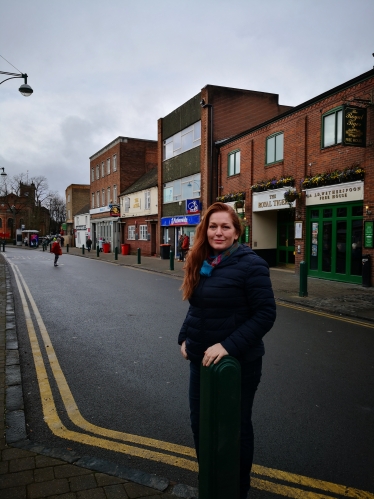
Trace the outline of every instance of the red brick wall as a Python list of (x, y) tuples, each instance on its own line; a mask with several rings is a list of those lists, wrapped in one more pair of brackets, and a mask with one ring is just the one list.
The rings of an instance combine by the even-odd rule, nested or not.
[[(313, 175), (336, 169), (341, 170), (358, 162), (365, 170), (364, 213), (364, 220), (374, 219), (374, 152), (373, 148), (374, 130), (374, 106), (367, 107), (367, 139), (365, 148), (337, 145), (321, 150), (321, 131), (322, 115), (329, 110), (349, 102), (354, 98), (368, 99), (373, 94), (374, 86), (374, 77), (312, 104), (306, 108), (302, 109), (242, 137), (220, 148), (219, 163), (219, 185), (223, 186), (221, 194), (246, 190), (246, 219), (252, 226), (251, 185), (259, 181), (279, 178), (283, 175), (293, 175), (296, 180), (295, 186), (300, 191), (300, 181), (307, 175)], [(265, 166), (265, 155), (266, 137), (277, 132), (284, 132), (284, 160), (271, 166)], [(236, 148), (241, 150), (241, 171), (239, 175), (227, 178), (227, 155)], [(300, 220), (305, 220), (305, 198), (303, 193), (302, 198), (298, 203), (298, 209), (301, 213)], [(300, 255), (296, 254), (296, 269), (305, 256), (305, 250), (304, 246), (305, 234), (303, 234), (302, 246)], [(372, 279), (374, 285), (374, 250), (363, 249), (364, 253), (371, 254), (372, 263)], [(365, 212), (365, 205), (371, 206), (372, 216), (367, 216)]]

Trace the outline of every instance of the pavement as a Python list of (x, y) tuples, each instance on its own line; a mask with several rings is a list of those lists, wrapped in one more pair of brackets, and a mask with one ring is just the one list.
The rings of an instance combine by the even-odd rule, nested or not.
[[(19, 360), (13, 293), (10, 283), (10, 270), (0, 252), (0, 412), (5, 416), (0, 418), (0, 497), (4, 499), (142, 499), (173, 499), (177, 497), (192, 499), (197, 497), (197, 490), (182, 484), (176, 484), (166, 478), (148, 474), (140, 470), (119, 467), (114, 463), (97, 459), (92, 456), (78, 455), (63, 448), (47, 448), (30, 440), (27, 434), (24, 410), (21, 374)], [(350, 317), (360, 321), (374, 322), (374, 288), (359, 285), (312, 278), (307, 278), (307, 296), (300, 296), (300, 279), (291, 268), (272, 268), (270, 272), (274, 291), (277, 302), (292, 307), (305, 307), (334, 315)], [(157, 272), (178, 279), (183, 279), (183, 263), (175, 261), (172, 271), (170, 261), (154, 257), (146, 257), (135, 255), (117, 255), (110, 253), (97, 255), (96, 251), (82, 253), (82, 248), (64, 248), (61, 261), (68, 265), (68, 258), (77, 257), (99, 260), (109, 264), (133, 267), (142, 271)], [(43, 251), (39, 248), (34, 249), (22, 247), (24, 251)], [(12, 247), (5, 247), (6, 252), (12, 252)], [(51, 254), (51, 266), (54, 261)]]

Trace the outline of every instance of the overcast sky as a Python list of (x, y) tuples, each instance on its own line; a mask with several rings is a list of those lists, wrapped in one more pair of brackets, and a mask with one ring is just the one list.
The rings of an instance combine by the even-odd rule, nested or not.
[[(0, 86), (0, 165), (10, 175), (28, 171), (29, 178), (42, 175), (48, 178), (49, 187), (64, 196), (66, 187), (72, 183), (89, 183), (89, 157), (118, 136), (157, 140), (157, 119), (166, 115), (195, 95), (207, 84), (278, 93), (280, 104), (297, 105), (371, 69), (374, 63), (374, 0), (98, 0), (0, 0), (0, 54), (20, 71), (29, 74), (28, 82), (35, 92), (29, 97), (24, 97), (17, 91), (22, 79), (9, 80)], [(0, 58), (0, 71), (17, 72), (9, 63)]]

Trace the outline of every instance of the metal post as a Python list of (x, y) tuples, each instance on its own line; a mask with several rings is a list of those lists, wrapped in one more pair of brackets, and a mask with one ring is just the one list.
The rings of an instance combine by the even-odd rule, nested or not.
[(83, 243), (82, 245), (82, 253), (84, 256), (85, 252), (85, 248)]
[(137, 250), (137, 264), (141, 264), (141, 250), (139, 247)]
[(201, 365), (200, 374), (200, 430), (199, 453), (199, 499), (239, 499), (240, 451), (240, 423), (241, 417), (240, 413), (241, 397), (241, 367), (239, 362), (231, 356), (225, 356), (217, 365), (211, 364), (208, 368)]
[(115, 250), (115, 260), (118, 260), (118, 248), (116, 245)]
[(5, 241), (3, 241), (2, 245), (3, 243), (3, 252), (5, 252)]
[(170, 269), (171, 271), (174, 270), (174, 251), (172, 250), (170, 250)]
[(99, 257), (100, 251), (99, 245), (97, 245), (96, 248), (97, 257)]
[(67, 244), (66, 247), (66, 251), (68, 254), (69, 250), (69, 244)]
[(299, 296), (302, 297), (306, 297), (308, 296), (307, 283), (307, 264), (305, 261), (301, 261), (303, 262), (300, 262), (300, 281)]

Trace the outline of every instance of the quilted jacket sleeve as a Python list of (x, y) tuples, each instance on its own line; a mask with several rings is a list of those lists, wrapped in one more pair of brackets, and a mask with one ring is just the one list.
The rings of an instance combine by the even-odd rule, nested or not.
[(276, 316), (276, 306), (267, 263), (261, 258), (256, 255), (250, 259), (250, 261), (245, 272), (245, 291), (249, 310), (248, 319), (244, 322), (225, 339), (221, 344), (227, 350), (229, 354), (235, 357), (244, 357), (249, 350), (260, 343), (263, 337), (273, 326)]

